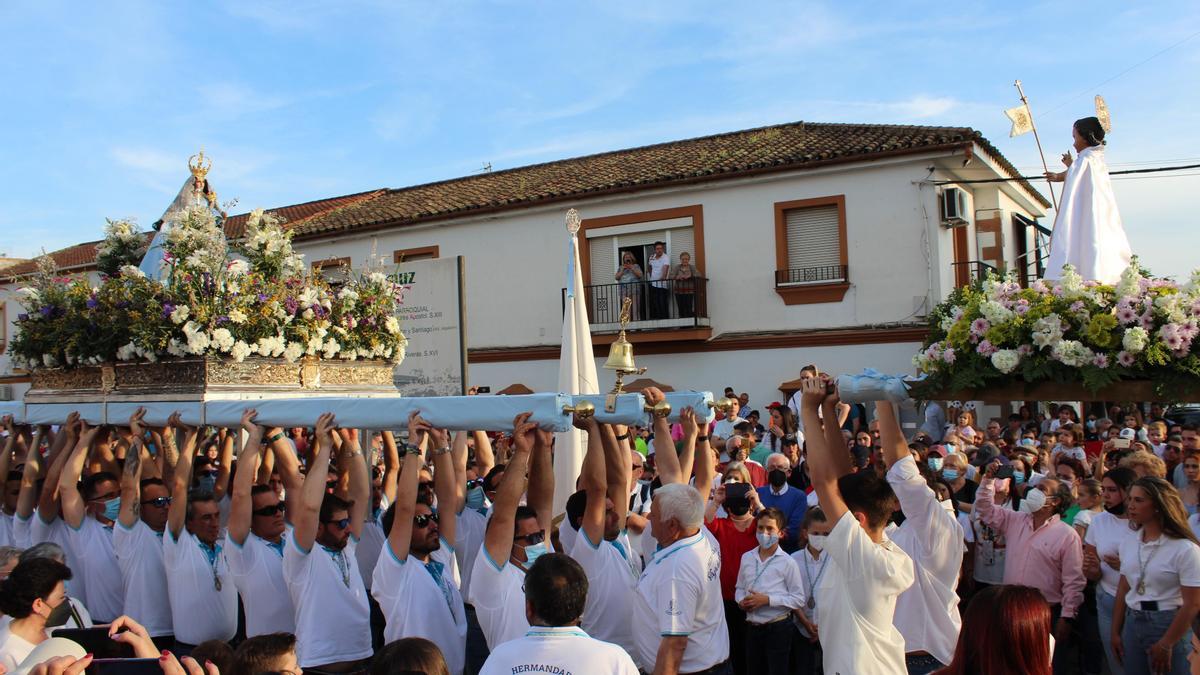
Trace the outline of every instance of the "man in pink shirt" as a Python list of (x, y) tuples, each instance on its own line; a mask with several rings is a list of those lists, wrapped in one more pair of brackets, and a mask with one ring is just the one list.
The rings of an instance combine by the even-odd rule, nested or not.
[(1070, 489), (1056, 478), (1046, 477), (1035, 487), (1031, 487), (1023, 498), (1018, 513), (996, 506), (994, 502), (994, 479), (1001, 462), (995, 461), (988, 466), (976, 495), (975, 507), (983, 523), (1006, 536), (1007, 552), (1003, 583), (1036, 587), (1052, 607), (1057, 645), (1055, 652), (1054, 673), (1066, 672), (1065, 665), (1059, 657), (1070, 651), (1064, 648), (1070, 638), (1082, 600), (1086, 581), (1082, 571), (1082, 544), (1075, 530), (1059, 519), (1072, 503)]

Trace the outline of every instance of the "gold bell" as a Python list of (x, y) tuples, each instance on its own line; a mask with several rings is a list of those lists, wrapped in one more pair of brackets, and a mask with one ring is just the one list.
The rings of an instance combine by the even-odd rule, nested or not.
[(629, 372), (636, 370), (633, 353), (633, 346), (626, 338), (623, 329), (617, 339), (610, 346), (609, 356), (603, 366), (604, 369)]

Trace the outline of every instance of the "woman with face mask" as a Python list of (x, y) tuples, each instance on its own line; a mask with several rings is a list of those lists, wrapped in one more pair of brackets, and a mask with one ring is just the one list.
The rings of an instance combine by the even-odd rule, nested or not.
[[(741, 462), (732, 462), (724, 467), (721, 483), (713, 492), (706, 507), (705, 525), (717, 541), (720, 549), (721, 565), (720, 576), (722, 595), (730, 641), (730, 656), (736, 672), (744, 672), (745, 612), (735, 600), (735, 590), (743, 554), (759, 546), (754, 514), (762, 508), (757, 491), (750, 485), (750, 473)], [(722, 510), (728, 515), (717, 517), (718, 509)]]
[[(1061, 483), (1069, 488), (1073, 496), (1077, 495), (1077, 485), (1087, 474), (1081, 463), (1071, 457), (1060, 455), (1055, 458), (1054, 475)], [(1073, 527), (1075, 517), (1082, 508), (1078, 503), (1074, 503), (1063, 515), (1062, 520)]]
[(1132, 470), (1125, 468), (1116, 468), (1105, 474), (1101, 482), (1101, 500), (1103, 511), (1093, 516), (1084, 538), (1083, 555), (1083, 573), (1088, 580), (1096, 583), (1095, 591), (1098, 616), (1098, 631), (1110, 672), (1116, 675), (1122, 675), (1124, 671), (1120, 663), (1115, 659), (1109, 638), (1121, 564), (1119, 551), (1124, 542), (1133, 540), (1137, 534), (1128, 525), (1125, 504), (1129, 488), (1137, 477)]
[(968, 513), (975, 500), (975, 494), (978, 487), (977, 483), (968, 478), (968, 463), (965, 455), (956, 452), (948, 455), (943, 462), (941, 476), (951, 487), (954, 499), (959, 503), (959, 508)]
[(47, 625), (61, 626), (63, 622), (57, 619), (63, 608), (70, 612), (63, 581), (71, 579), (71, 571), (65, 564), (46, 558), (36, 558), (19, 564), (0, 586), (0, 611), (12, 618), (11, 622), (0, 631), (0, 665), (10, 671), (15, 669), (33, 650), (37, 645), (49, 638)]

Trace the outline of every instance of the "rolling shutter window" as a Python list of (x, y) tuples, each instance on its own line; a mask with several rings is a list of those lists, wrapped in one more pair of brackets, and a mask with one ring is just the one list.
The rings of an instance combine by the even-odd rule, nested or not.
[(584, 240), (581, 236), (580, 241), (589, 247), (591, 284), (596, 285), (611, 284), (616, 282), (614, 277), (617, 267), (614, 242), (615, 236), (599, 237)]
[(697, 259), (697, 254), (695, 250), (694, 229), (690, 227), (686, 228), (678, 228), (669, 230), (669, 248), (668, 253), (671, 259), (671, 263), (673, 267), (679, 265), (679, 255), (684, 252), (689, 253), (694, 270)]
[(840, 237), (839, 232), (839, 208), (835, 205), (790, 209), (785, 211), (788, 265), (789, 269), (805, 269), (841, 265)]
[(662, 230), (655, 230), (651, 231), (639, 232), (618, 235), (619, 248), (626, 248), (636, 246), (650, 246), (657, 241), (665, 241), (665, 232)]

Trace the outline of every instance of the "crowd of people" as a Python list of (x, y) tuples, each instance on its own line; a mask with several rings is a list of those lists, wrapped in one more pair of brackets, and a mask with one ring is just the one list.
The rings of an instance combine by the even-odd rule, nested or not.
[[(806, 366), (795, 396), (753, 412), (744, 393), (710, 425), (686, 408), (675, 425), (660, 417), (633, 429), (575, 416), (588, 441), (577, 485), (554, 485), (554, 436), (521, 414), (508, 433), (437, 429), (414, 412), (405, 430), (364, 432), (340, 428), (332, 413), (321, 415), (310, 429), (263, 428), (249, 408), (236, 429), (197, 429), (173, 415), (164, 427), (150, 427), (141, 409), (122, 427), (94, 427), (72, 413), (62, 425), (28, 427), (4, 418), (0, 475), (6, 476), (0, 534), (0, 672), (63, 674), (114, 663), (95, 654), (156, 662), (163, 673), (266, 673), (845, 673), (1188, 673), (1195, 643), (1192, 626), (1200, 607), (1200, 436), (1195, 426), (1173, 422), (1157, 404), (1082, 411), (1064, 404), (1045, 414), (1024, 405), (1007, 417), (980, 421), (972, 404), (929, 402), (920, 429), (907, 434), (892, 403), (843, 404), (833, 380)], [(568, 492), (564, 517), (554, 518), (555, 492)], [(642, 392), (652, 405), (664, 396), (653, 387)]]

